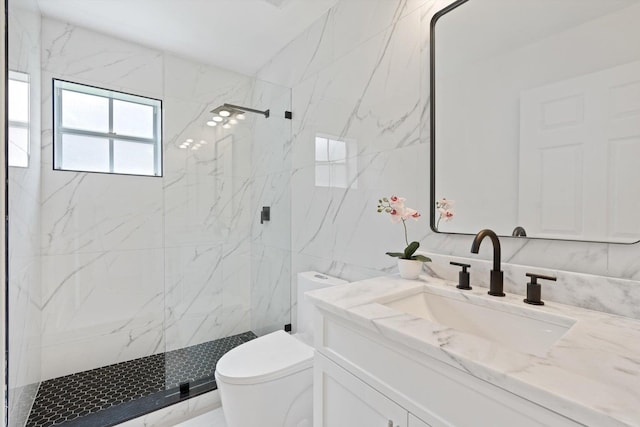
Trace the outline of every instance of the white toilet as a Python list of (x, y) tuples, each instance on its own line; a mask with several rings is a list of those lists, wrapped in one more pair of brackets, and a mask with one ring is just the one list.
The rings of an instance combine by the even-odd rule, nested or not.
[(313, 351), (312, 305), (304, 297), (304, 292), (345, 283), (346, 281), (314, 272), (305, 272), (297, 274), (297, 333), (292, 335), (280, 330), (245, 343), (226, 353), (217, 363), (215, 375), (228, 427), (312, 427), (313, 361)]

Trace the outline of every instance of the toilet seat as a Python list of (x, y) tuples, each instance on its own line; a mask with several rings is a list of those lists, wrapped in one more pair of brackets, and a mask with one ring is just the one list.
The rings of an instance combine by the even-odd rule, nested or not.
[(224, 355), (218, 362), (216, 366), (216, 379), (231, 384), (256, 384), (270, 381), (281, 378), (312, 367), (314, 350), (309, 346), (285, 332), (280, 330), (247, 342), (233, 349)]

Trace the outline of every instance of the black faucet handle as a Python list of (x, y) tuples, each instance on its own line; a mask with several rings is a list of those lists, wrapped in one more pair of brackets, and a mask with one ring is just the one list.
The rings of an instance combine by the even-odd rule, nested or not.
[(541, 285), (536, 280), (540, 279), (552, 281), (556, 281), (558, 279), (556, 277), (531, 273), (526, 273), (526, 276), (531, 278), (531, 281), (527, 285), (527, 298), (523, 300), (525, 303), (535, 305), (544, 305), (544, 303), (541, 299)]
[(460, 263), (456, 262), (450, 262), (451, 265), (462, 267), (464, 273), (465, 272), (467, 268), (471, 268), (471, 265), (469, 264)]
[(450, 262), (451, 265), (462, 267), (462, 269), (459, 273), (459, 282), (457, 286), (458, 289), (469, 290), (473, 288), (469, 285), (470, 279), (470, 273), (466, 270), (471, 267), (471, 265), (462, 263), (454, 262)]
[(526, 276), (531, 278), (531, 282), (534, 284), (537, 284), (537, 279), (541, 279), (545, 280), (556, 281), (557, 277), (545, 275), (530, 273), (526, 273)]

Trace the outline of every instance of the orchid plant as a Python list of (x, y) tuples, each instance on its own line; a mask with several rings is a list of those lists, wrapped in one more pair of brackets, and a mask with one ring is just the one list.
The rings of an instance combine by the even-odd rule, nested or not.
[(416, 220), (421, 216), (419, 212), (411, 208), (404, 206), (405, 198), (394, 196), (388, 198), (383, 198), (378, 201), (377, 213), (388, 213), (392, 222), (397, 223), (402, 222), (404, 230), (404, 238), (407, 245), (403, 252), (386, 252), (387, 255), (407, 260), (415, 260), (425, 262), (429, 262), (432, 260), (424, 255), (414, 255), (420, 245), (418, 241), (413, 241), (409, 244), (406, 224), (406, 220), (410, 218)]
[(440, 220), (444, 220), (446, 222), (450, 221), (454, 217), (453, 204), (456, 203), (452, 200), (450, 200), (443, 198), (436, 201), (436, 209), (439, 213), (438, 219), (436, 223), (436, 229), (439, 229)]

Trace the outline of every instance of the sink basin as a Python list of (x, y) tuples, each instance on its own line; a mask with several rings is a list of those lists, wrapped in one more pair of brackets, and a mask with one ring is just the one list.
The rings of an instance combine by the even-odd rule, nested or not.
[(510, 305), (510, 312), (506, 306), (501, 309), (502, 302), (495, 302), (471, 295), (467, 298), (459, 299), (428, 292), (415, 294), (382, 304), (390, 308), (443, 325), (458, 331), (477, 336), (513, 350), (539, 356), (545, 356), (551, 348), (571, 327), (576, 320), (542, 313), (544, 318), (530, 316), (537, 314), (531, 309), (514, 310)]

